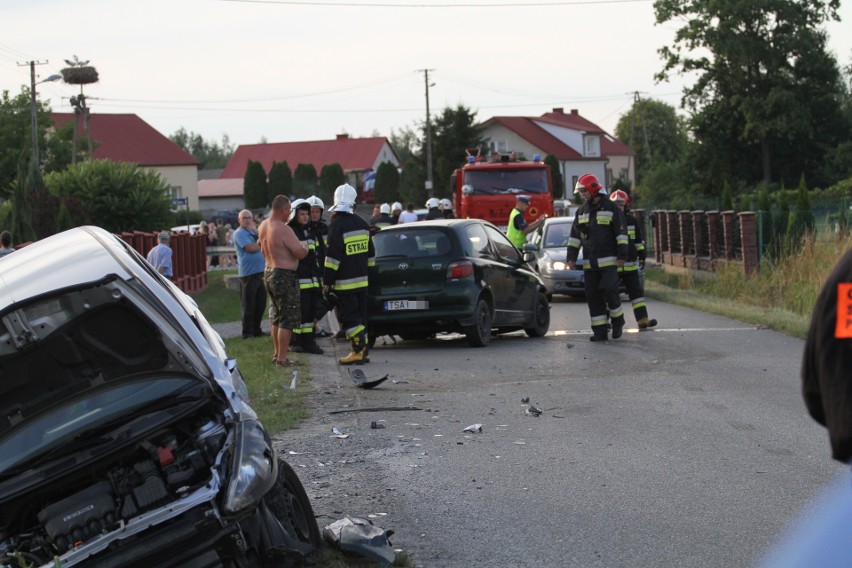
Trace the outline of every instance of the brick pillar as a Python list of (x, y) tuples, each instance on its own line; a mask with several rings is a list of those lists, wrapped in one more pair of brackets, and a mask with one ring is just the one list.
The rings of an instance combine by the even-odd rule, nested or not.
[(654, 213), (655, 223), (655, 259), (657, 263), (663, 263), (663, 252), (667, 250), (668, 242), (668, 227), (667, 218), (664, 212), (660, 210), (656, 210)]
[(692, 211), (692, 222), (694, 254), (698, 257), (702, 255), (704, 246), (703, 237), (704, 215), (704, 211)]
[(734, 260), (734, 244), (733, 231), (734, 211), (724, 211), (721, 213), (723, 228), (724, 248), (725, 260)]
[(708, 231), (708, 241), (709, 257), (711, 261), (717, 257), (717, 245), (720, 236), (718, 233), (718, 222), (720, 214), (718, 211), (707, 211), (705, 222), (707, 223)]
[(680, 234), (681, 254), (684, 255), (692, 254), (691, 248), (692, 244), (691, 239), (691, 212), (686, 210), (682, 210), (678, 212), (678, 226)]
[(678, 249), (677, 242), (678, 233), (677, 214), (675, 211), (666, 211), (665, 213), (667, 220), (668, 229), (667, 240), (667, 249), (670, 257), (677, 247)]
[(758, 249), (757, 221), (755, 212), (744, 212), (739, 213), (740, 223), (743, 267), (746, 275), (750, 275), (757, 271), (759, 258)]

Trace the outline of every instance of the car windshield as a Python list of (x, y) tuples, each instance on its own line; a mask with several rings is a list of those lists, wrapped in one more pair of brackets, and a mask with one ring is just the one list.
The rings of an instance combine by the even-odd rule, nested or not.
[(410, 228), (397, 230), (381, 231), (372, 236), (377, 258), (396, 256), (406, 256), (410, 258), (425, 257), (438, 257), (445, 256), (451, 252), (452, 247), (448, 236), (444, 231), (433, 228), (418, 228), (414, 226)]
[(544, 242), (544, 248), (550, 248), (567, 246), (572, 224), (571, 222), (562, 222), (549, 224), (545, 227)]
[(536, 168), (532, 169), (501, 169), (464, 171), (464, 184), (473, 187), (473, 194), (517, 194), (521, 193), (546, 194), (549, 190), (548, 185), (547, 170), (543, 168)]
[(171, 377), (134, 381), (87, 393), (69, 400), (63, 404), (26, 421), (21, 426), (11, 428), (0, 441), (0, 473), (59, 447), (86, 437), (86, 432), (121, 417), (129, 417), (135, 411), (155, 401), (169, 399), (174, 400), (176, 394), (199, 383), (196, 379)]

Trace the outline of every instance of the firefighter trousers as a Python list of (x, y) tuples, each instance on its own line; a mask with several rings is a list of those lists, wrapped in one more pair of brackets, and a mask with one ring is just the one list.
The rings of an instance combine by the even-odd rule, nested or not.
[(618, 273), (621, 280), (623, 282), (632, 305), (634, 315), (637, 321), (649, 318), (642, 284), (639, 275), (639, 270), (623, 270)]
[(352, 351), (358, 353), (367, 347), (367, 289), (365, 288), (359, 291), (338, 294), (341, 322), (341, 326), (352, 345)]
[(584, 270), (584, 279), (586, 298), (591, 320), (591, 326), (595, 335), (607, 335), (608, 318), (611, 318), (615, 324), (624, 325), (624, 314), (621, 304), (618, 290), (619, 278), (616, 266), (597, 269)]

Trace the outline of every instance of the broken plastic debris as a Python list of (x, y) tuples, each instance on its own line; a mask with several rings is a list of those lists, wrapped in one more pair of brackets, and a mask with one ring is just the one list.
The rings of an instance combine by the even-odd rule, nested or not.
[(336, 435), (340, 435), (343, 433), (337, 427), (333, 427), (332, 429), (332, 433)]
[(542, 414), (542, 410), (535, 406), (531, 404), (530, 404), (526, 410), (525, 413), (528, 415), (536, 416), (536, 417), (541, 415)]
[(294, 370), (293, 373), (291, 382), (290, 386), (290, 390), (295, 390), (296, 388), (297, 374), (299, 372)]
[(477, 424), (473, 424), (467, 427), (462, 431), (466, 432), (477, 433), (481, 433), (482, 431), (482, 424), (478, 423)]
[(382, 429), (386, 427), (382, 424), (375, 421), (372, 421), (371, 424), (371, 429)]
[(392, 382), (395, 384), (407, 384), (408, 382), (409, 381), (397, 379), (393, 379)]
[(349, 368), (348, 371), (350, 378), (359, 388), (368, 389), (374, 388), (383, 382), (388, 378), (388, 375), (372, 381), (367, 380), (367, 378), (363, 370), (359, 369), (353, 369)]
[(363, 517), (347, 516), (328, 525), (323, 528), (323, 536), (327, 541), (336, 546), (342, 551), (351, 553), (366, 557), (386, 565), (391, 565), (395, 559), (395, 553), (388, 538), (393, 534), (393, 530), (385, 530), (372, 524), (370, 520)]
[(529, 403), (529, 397), (525, 397), (521, 399), (521, 403), (525, 404)]

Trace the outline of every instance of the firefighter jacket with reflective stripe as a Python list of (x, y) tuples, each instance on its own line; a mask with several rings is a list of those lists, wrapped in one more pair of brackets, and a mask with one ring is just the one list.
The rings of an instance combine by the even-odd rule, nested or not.
[(584, 261), (583, 266), (585, 270), (594, 270), (617, 265), (617, 259), (627, 260), (628, 246), (628, 238), (623, 214), (614, 203), (602, 195), (597, 204), (589, 202), (583, 204), (576, 212), (567, 246), (567, 261), (576, 261), (581, 247), (583, 247)]
[(323, 284), (332, 286), (337, 294), (342, 294), (360, 291), (368, 287), (368, 267), (374, 264), (375, 254), (368, 223), (356, 214), (337, 212), (331, 222), (327, 240), (328, 244), (324, 266), (323, 279)]
[(297, 269), (297, 275), (300, 289), (303, 290), (315, 288), (319, 288), (322, 275), (322, 267), (319, 265), (317, 251), (319, 245), (316, 238), (313, 228), (309, 225), (301, 225), (292, 220), (289, 224), (300, 241), (306, 242), (308, 247), (308, 254), (302, 259), (300, 259)]

